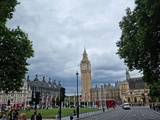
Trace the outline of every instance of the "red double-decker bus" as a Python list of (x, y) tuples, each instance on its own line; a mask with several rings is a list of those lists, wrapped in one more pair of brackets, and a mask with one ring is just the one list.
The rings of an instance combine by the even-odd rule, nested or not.
[(97, 106), (99, 107), (103, 107), (112, 108), (116, 107), (116, 103), (114, 99), (106, 99), (108, 100), (97, 101)]
[(108, 108), (114, 107), (112, 108), (116, 107), (116, 103), (115, 100), (111, 99), (110, 99), (106, 100), (107, 109)]

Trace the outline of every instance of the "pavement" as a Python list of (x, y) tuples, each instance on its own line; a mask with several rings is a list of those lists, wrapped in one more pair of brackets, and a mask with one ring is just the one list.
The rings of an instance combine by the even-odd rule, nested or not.
[[(73, 120), (81, 120), (79, 119), (84, 118), (89, 116), (103, 113), (103, 111), (104, 110), (100, 109), (97, 111), (88, 112), (80, 114), (79, 113), (79, 118), (77, 118), (77, 115), (73, 116)], [(65, 116), (67, 117), (62, 117), (61, 120), (70, 120), (70, 116)], [(51, 119), (53, 118), (43, 118), (43, 120), (59, 120), (59, 118), (55, 119), (56, 118)], [(106, 109), (105, 108), (105, 112), (107, 112), (113, 110), (113, 108), (108, 109), (110, 110)], [(26, 119), (29, 120), (31, 119)]]
[(150, 109), (151, 110), (155, 113), (160, 114), (160, 110), (156, 110)]
[[(77, 118), (76, 114), (74, 117), (73, 115), (73, 120), (79, 120), (79, 119), (93, 115), (99, 114), (103, 113), (103, 110), (101, 109), (98, 111), (88, 112), (80, 114), (79, 113), (79, 118)], [(68, 117), (62, 117), (61, 120), (70, 120), (70, 116), (66, 116)], [(107, 112), (113, 110), (113, 108), (108, 109), (110, 110), (106, 109), (105, 108), (105, 112)], [(58, 118), (56, 119), (44, 119), (47, 120), (60, 120)]]

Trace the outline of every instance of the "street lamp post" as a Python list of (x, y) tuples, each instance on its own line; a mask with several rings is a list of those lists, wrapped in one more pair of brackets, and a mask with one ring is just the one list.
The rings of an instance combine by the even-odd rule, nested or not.
[(79, 118), (79, 107), (78, 94), (78, 74), (79, 76), (78, 70), (76, 74), (77, 78), (77, 118)]
[(34, 100), (35, 104), (34, 102), (35, 106), (34, 108), (36, 111), (37, 107), (37, 99), (36, 101), (37, 97), (36, 99), (37, 90), (37, 86), (33, 86), (33, 96)]

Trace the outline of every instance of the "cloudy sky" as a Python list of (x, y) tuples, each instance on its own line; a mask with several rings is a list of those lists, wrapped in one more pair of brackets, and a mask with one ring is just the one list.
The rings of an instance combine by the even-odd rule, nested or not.
[[(128, 6), (133, 10), (135, 5), (134, 4), (134, 0), (19, 0), (20, 4), (16, 8), (13, 19), (7, 22), (8, 27), (15, 28), (18, 24), (22, 30), (27, 33), (30, 40), (33, 41), (34, 57), (27, 61), (31, 64), (28, 67), (29, 70), (27, 75), (29, 75), (32, 81), (37, 73), (39, 76), (39, 80), (42, 80), (42, 76), (46, 76), (46, 80), (47, 82), (49, 77), (52, 80), (56, 79), (57, 84), (60, 80), (62, 87), (63, 85), (66, 89), (67, 94), (72, 94), (76, 93), (76, 71), (80, 72), (80, 64), (85, 45), (92, 68), (92, 84), (94, 88), (96, 84), (100, 85), (104, 83), (113, 83), (116, 81), (125, 81), (125, 71), (127, 67), (123, 64), (123, 60), (120, 60), (116, 52), (117, 52), (116, 41), (121, 37), (121, 31), (119, 27), (119, 22), (125, 14), (125, 10)], [(142, 76), (136, 71), (130, 73), (132, 77)], [(81, 73), (79, 76), (79, 92), (81, 92)]]

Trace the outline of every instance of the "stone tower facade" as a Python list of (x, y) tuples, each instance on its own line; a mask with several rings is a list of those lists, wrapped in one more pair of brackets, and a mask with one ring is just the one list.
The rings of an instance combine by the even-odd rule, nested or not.
[(124, 82), (120, 83), (119, 82), (120, 96), (122, 103), (127, 102), (131, 104), (148, 104), (149, 102), (149, 98), (148, 93), (149, 95), (149, 89), (147, 85), (143, 80), (142, 77), (138, 77), (134, 78), (130, 77), (129, 71), (127, 69), (126, 72), (126, 80)]
[(83, 57), (81, 62), (80, 64), (81, 78), (82, 82), (81, 80), (82, 92), (82, 98), (81, 100), (85, 102), (90, 102), (91, 97), (90, 96), (90, 91), (92, 87), (91, 72), (91, 65), (89, 59), (88, 61), (88, 56), (85, 48), (84, 50)]
[(128, 70), (126, 68), (126, 80), (127, 82), (130, 78), (130, 75)]

